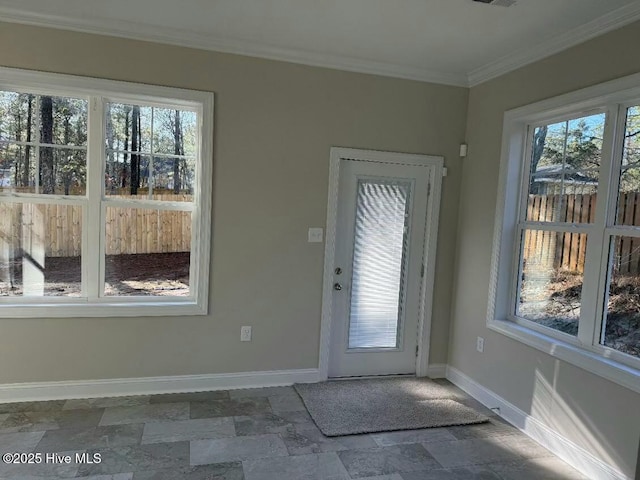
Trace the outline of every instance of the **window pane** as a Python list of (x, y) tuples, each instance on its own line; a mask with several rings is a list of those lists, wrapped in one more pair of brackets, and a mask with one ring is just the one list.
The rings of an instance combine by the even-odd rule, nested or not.
[(72, 195), (85, 195), (86, 191), (86, 150), (45, 147), (39, 147), (40, 160), (39, 164), (40, 170), (39, 174), (40, 182), (40, 193), (47, 194)]
[(35, 155), (35, 150), (33, 146), (26, 146), (11, 144), (4, 144), (0, 143), (0, 192), (35, 193), (35, 183), (36, 162), (34, 161)]
[(582, 291), (585, 251), (586, 253), (586, 235), (582, 234), (537, 230), (525, 230), (522, 241), (521, 252), (521, 280), (516, 309), (516, 315), (544, 326), (573, 335), (577, 335)]
[[(602, 139), (606, 115), (604, 113), (538, 127), (534, 130), (527, 216), (526, 221), (585, 223), (593, 222), (601, 159)], [(577, 199), (579, 203), (579, 212), (574, 209)]]
[(26, 142), (63, 145), (86, 146), (87, 138), (87, 100), (67, 97), (40, 96), (31, 94), (20, 94), (12, 92), (0, 92), (0, 139), (17, 142)]
[(133, 154), (118, 152), (108, 152), (107, 156), (105, 176), (105, 195), (112, 196), (121, 196), (129, 198), (135, 198), (148, 199), (149, 195), (149, 175), (150, 157), (137, 154)]
[(128, 151), (150, 153), (151, 123), (151, 118), (152, 108), (138, 105), (132, 105), (113, 103), (107, 103), (106, 108), (106, 146), (107, 150)]
[(628, 109), (625, 134), (622, 166), (620, 178), (618, 202), (616, 220), (616, 224), (621, 225), (627, 225), (640, 226), (640, 107), (633, 107)]
[(195, 159), (189, 158), (175, 158), (155, 157), (153, 163), (153, 186), (154, 198), (158, 195), (162, 195), (164, 200), (181, 201), (192, 201), (193, 185), (195, 177)]
[(189, 284), (190, 250), (191, 240), (191, 212), (143, 209), (106, 207), (106, 228), (105, 295), (136, 296), (154, 295), (167, 296), (186, 296), (190, 295)]
[(37, 129), (36, 95), (3, 91), (0, 91), (0, 140), (34, 142), (38, 140)]
[(82, 206), (8, 203), (0, 203), (0, 296), (61, 296), (78, 297), (81, 292), (81, 264)]
[(398, 332), (402, 315), (401, 307), (404, 278), (404, 267), (407, 244), (407, 224), (409, 201), (411, 186), (410, 182), (380, 182), (360, 181), (358, 187), (356, 213), (349, 329), (349, 348), (394, 348), (398, 346)]
[[(48, 97), (40, 96), (41, 108), (41, 134), (45, 135), (45, 130), (48, 124), (52, 129), (52, 141), (42, 143), (52, 143), (58, 145), (65, 145), (86, 146), (87, 138), (87, 101), (80, 99), (61, 97)], [(47, 108), (48, 102), (51, 102), (51, 120), (46, 116), (49, 115)]]
[(640, 357), (640, 238), (620, 236), (612, 238), (612, 256), (610, 260), (609, 285), (607, 311), (603, 329), (603, 345), (633, 356)]
[(196, 121), (196, 113), (188, 111), (154, 108), (153, 143), (153, 153), (173, 155), (195, 155)]

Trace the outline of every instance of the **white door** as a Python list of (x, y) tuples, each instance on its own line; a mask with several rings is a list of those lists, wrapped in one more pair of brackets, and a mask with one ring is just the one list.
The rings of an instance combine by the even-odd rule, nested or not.
[(340, 158), (337, 210), (330, 339), (329, 377), (340, 377), (415, 373), (418, 339), (422, 278), (424, 274), (423, 258), (430, 179), (435, 166), (366, 161)]

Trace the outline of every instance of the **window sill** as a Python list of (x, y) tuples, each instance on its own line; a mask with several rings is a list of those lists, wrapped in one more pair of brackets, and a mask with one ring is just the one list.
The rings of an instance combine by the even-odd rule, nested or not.
[(80, 303), (55, 303), (23, 305), (0, 305), (0, 318), (56, 318), (119, 317), (184, 316), (207, 315), (207, 305), (200, 305), (191, 299), (190, 301), (154, 302), (137, 302)]
[(638, 393), (640, 393), (640, 370), (622, 364), (613, 360), (606, 358), (573, 345), (537, 332), (509, 321), (501, 320), (493, 320), (488, 322), (488, 328), (543, 352), (555, 358), (562, 360)]

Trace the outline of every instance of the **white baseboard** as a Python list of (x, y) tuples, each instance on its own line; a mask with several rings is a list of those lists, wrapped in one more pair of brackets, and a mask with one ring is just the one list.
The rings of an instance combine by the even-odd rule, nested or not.
[(251, 372), (199, 375), (131, 378), (50, 382), (18, 383), (0, 385), (0, 403), (103, 397), (205, 391), (290, 385), (294, 383), (313, 383), (319, 380), (319, 369), (292, 370)]
[(427, 377), (432, 378), (446, 378), (447, 372), (447, 364), (432, 364), (428, 366), (427, 373)]
[(582, 448), (556, 432), (538, 420), (532, 417), (498, 395), (484, 387), (454, 367), (448, 366), (446, 378), (454, 384), (489, 408), (499, 407), (500, 411), (500, 416), (517, 427), (527, 435), (589, 478), (600, 480), (633, 480), (621, 472), (597, 458)]

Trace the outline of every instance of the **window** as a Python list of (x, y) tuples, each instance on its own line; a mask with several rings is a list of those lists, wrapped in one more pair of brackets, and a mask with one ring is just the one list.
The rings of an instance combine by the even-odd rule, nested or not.
[(211, 218), (212, 142), (213, 94), (175, 89), (0, 68), (0, 317), (173, 315), (204, 314), (207, 310)]
[(640, 76), (633, 76), (511, 111), (505, 114), (502, 157), (488, 320), (489, 327), (570, 362), (640, 391), (640, 87)]

